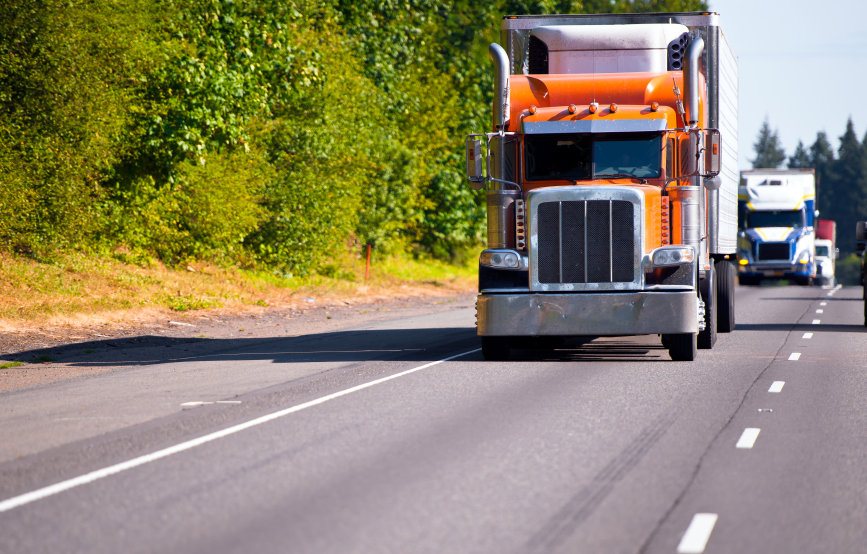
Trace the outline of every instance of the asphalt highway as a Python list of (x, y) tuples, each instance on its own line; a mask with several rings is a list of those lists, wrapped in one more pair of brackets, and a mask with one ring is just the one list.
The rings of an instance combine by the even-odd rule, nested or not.
[(0, 552), (114, 552), (484, 553), (867, 552), (867, 345), (860, 288), (742, 287), (737, 289), (737, 328), (692, 362), (672, 362), (656, 336), (606, 338), (554, 351), (521, 350), (509, 362), (485, 363), (479, 354), (472, 306), (332, 333), (269, 340), (164, 364), (142, 364), (132, 369), (0, 394)]

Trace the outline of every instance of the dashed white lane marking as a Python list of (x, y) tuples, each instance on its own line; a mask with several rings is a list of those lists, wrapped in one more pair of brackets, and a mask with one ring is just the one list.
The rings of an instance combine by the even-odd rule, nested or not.
[(718, 514), (708, 513), (697, 513), (693, 517), (687, 529), (677, 547), (677, 554), (699, 554), (703, 553), (719, 515)]
[(804, 339), (811, 339), (813, 335), (813, 333), (803, 333), (805, 334), (801, 337)]
[(817, 314), (821, 314), (823, 313), (823, 309), (817, 309), (816, 312)]
[(782, 390), (785, 383), (784, 381), (774, 381), (768, 390), (769, 393), (778, 393)]
[(812, 324), (820, 324), (821, 321), (818, 319), (814, 319), (813, 321), (812, 319)]
[(788, 359), (788, 361), (795, 361), (799, 360), (801, 353), (795, 352), (793, 353), (791, 353)]
[(756, 440), (760, 432), (760, 428), (746, 428), (743, 432), (736, 444), (736, 448), (743, 449), (750, 449), (753, 447)]
[(827, 302), (822, 302), (821, 301), (820, 306), (827, 306)]
[(83, 475), (18, 496), (0, 502), (0, 512), (4, 512), (38, 500), (145, 464), (239, 432), (250, 428), (329, 401), (451, 360), (477, 352), (482, 349), (476, 349), (420, 366), (347, 389), (285, 409), (195, 439)]

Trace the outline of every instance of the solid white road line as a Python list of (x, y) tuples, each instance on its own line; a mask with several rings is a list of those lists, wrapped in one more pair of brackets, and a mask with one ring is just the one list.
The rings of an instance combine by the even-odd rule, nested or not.
[(785, 383), (784, 381), (774, 381), (768, 390), (769, 393), (778, 393), (782, 390)]
[(296, 406), (275, 412), (244, 423), (143, 456), (105, 468), (15, 497), (0, 502), (0, 512), (4, 512), (29, 503), (97, 480), (207, 443), (282, 417), (326, 402), (442, 363), (457, 358), (480, 351), (482, 349), (475, 349), (382, 378), (319, 398)]
[(743, 449), (751, 449), (753, 446), (760, 432), (760, 428), (746, 428), (743, 432), (736, 444), (736, 448)]
[(812, 319), (812, 324), (820, 324), (820, 320), (818, 319), (814, 319), (813, 321)]
[(677, 554), (699, 554), (703, 553), (716, 522), (718, 518), (718, 514), (708, 513), (697, 513), (693, 517), (677, 548)]
[(813, 333), (806, 333), (801, 337), (804, 339), (811, 339), (813, 335)]
[(815, 313), (820, 314), (824, 313), (823, 312), (823, 309), (817, 309)]
[(801, 353), (796, 352), (789, 355), (788, 361), (795, 361), (799, 360)]

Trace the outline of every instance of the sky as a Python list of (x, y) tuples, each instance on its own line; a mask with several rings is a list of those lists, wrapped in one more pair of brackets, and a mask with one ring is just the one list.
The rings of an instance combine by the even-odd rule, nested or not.
[(738, 156), (741, 169), (751, 169), (750, 159), (754, 158), (753, 143), (766, 116), (772, 129), (777, 129), (787, 155), (792, 155), (799, 139), (808, 147), (814, 142), (818, 131), (825, 131), (835, 149), (839, 147), (839, 137), (844, 133), (847, 120), (851, 116), (859, 139), (863, 139), (867, 125), (867, 1), (801, 0), (780, 1), (762, 0), (708, 0), (711, 10), (720, 14), (721, 25), (738, 60), (739, 70), (739, 119)]

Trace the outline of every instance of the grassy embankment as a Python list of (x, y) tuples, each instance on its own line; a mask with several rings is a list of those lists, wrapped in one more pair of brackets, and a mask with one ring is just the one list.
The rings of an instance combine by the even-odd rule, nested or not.
[(98, 321), (150, 319), (172, 313), (203, 309), (221, 309), (226, 312), (241, 311), (267, 306), (282, 308), (297, 306), (306, 297), (316, 297), (318, 306), (333, 301), (363, 302), (386, 298), (451, 295), (474, 290), (476, 283), (475, 265), (458, 266), (435, 260), (415, 260), (410, 257), (395, 257), (372, 262), (370, 279), (364, 280), (364, 259), (348, 257), (322, 269), (321, 273), (303, 278), (283, 278), (267, 273), (224, 268), (201, 263), (192, 264), (184, 270), (170, 269), (160, 264), (142, 267), (80, 253), (63, 253), (48, 261), (37, 261), (24, 257), (0, 253), (0, 332), (42, 325), (86, 325)]

